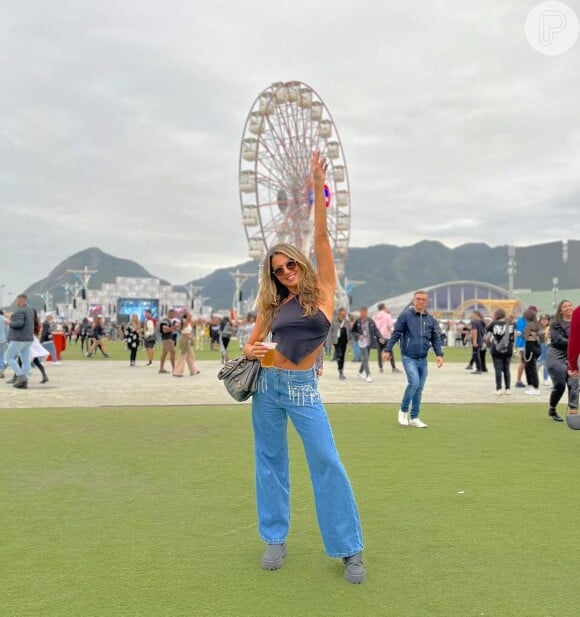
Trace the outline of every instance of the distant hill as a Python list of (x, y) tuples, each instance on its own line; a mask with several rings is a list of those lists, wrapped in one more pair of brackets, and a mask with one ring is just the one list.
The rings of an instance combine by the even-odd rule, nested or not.
[(53, 297), (53, 306), (58, 303), (63, 303), (65, 299), (65, 291), (63, 285), (74, 281), (73, 277), (67, 270), (80, 270), (86, 267), (90, 270), (98, 270), (90, 279), (89, 288), (100, 288), (102, 283), (114, 283), (117, 276), (132, 277), (155, 277), (151, 273), (134, 261), (112, 256), (95, 247), (91, 247), (69, 257), (54, 268), (47, 277), (33, 284), (24, 291), (29, 298), (30, 304), (39, 310), (43, 307), (43, 300), (37, 295), (49, 291)]
[[(507, 287), (507, 246), (492, 248), (485, 244), (467, 244), (451, 250), (440, 242), (422, 241), (414, 245), (406, 247), (384, 245), (349, 249), (347, 268), (348, 280), (365, 282), (356, 286), (351, 294), (356, 305), (371, 304), (381, 299), (404, 293), (411, 290), (452, 280), (467, 279), (478, 280)], [(213, 306), (223, 308), (231, 305), (234, 289), (233, 280), (229, 273), (239, 268), (240, 272), (258, 272), (258, 265), (253, 260), (242, 264), (218, 270), (202, 279), (191, 281), (196, 285), (204, 285), (203, 295), (211, 298), (210, 302)], [(244, 297), (257, 293), (257, 277), (243, 284)]]
[[(476, 280), (507, 287), (508, 278), (507, 273), (508, 249), (507, 245), (491, 247), (483, 243), (470, 243), (451, 249), (439, 242), (425, 240), (410, 246), (378, 245), (364, 248), (356, 247), (348, 249), (347, 276), (350, 281), (365, 281), (355, 285), (352, 294), (354, 305), (371, 304), (378, 300), (401, 294), (419, 288), (454, 280)], [(538, 291), (551, 290), (553, 277), (558, 277), (560, 289), (580, 289), (580, 241), (571, 240), (566, 243), (556, 242), (517, 248), (516, 253), (517, 270), (515, 278), (515, 288)], [(99, 288), (104, 282), (113, 283), (117, 276), (132, 277), (155, 277), (133, 260), (117, 258), (93, 247), (71, 256), (60, 264), (44, 279), (25, 290), (34, 306), (41, 309), (42, 301), (36, 294), (49, 291), (53, 294), (53, 303), (63, 302), (65, 295), (63, 284), (72, 280), (68, 269), (80, 269), (99, 270), (91, 279), (89, 288)], [(205, 277), (190, 282), (197, 286), (203, 286), (203, 296), (210, 298), (207, 302), (217, 309), (231, 307), (235, 285), (229, 272), (258, 273), (258, 263), (250, 261), (217, 270)], [(245, 282), (242, 289), (244, 298), (257, 294), (258, 276)], [(174, 286), (177, 291), (183, 286)]]

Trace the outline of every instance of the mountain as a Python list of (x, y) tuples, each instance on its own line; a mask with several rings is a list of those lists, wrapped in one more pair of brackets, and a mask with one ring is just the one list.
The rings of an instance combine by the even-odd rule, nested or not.
[[(483, 243), (470, 243), (451, 249), (439, 242), (425, 240), (410, 246), (379, 245), (367, 247), (354, 247), (349, 249), (346, 277), (354, 284), (350, 295), (356, 307), (424, 287), (455, 280), (477, 280), (507, 288), (508, 249), (507, 245), (491, 247)], [(565, 242), (555, 242), (516, 248), (516, 261), (515, 288), (539, 291), (552, 290), (553, 280), (557, 276), (561, 289), (580, 289), (580, 241), (572, 240)], [(44, 279), (29, 287), (26, 291), (34, 307), (42, 308), (42, 301), (38, 294), (49, 291), (53, 294), (53, 303), (64, 302), (65, 294), (63, 284), (73, 282), (73, 276), (66, 270), (86, 268), (97, 271), (90, 280), (89, 288), (99, 288), (102, 283), (114, 283), (116, 276), (133, 277), (155, 277), (134, 261), (115, 257), (93, 247), (75, 254), (60, 264)], [(192, 280), (191, 284), (203, 287), (202, 294), (216, 310), (231, 307), (235, 286), (231, 272), (258, 274), (258, 264), (251, 260), (231, 267), (219, 269), (204, 278)], [(244, 300), (257, 293), (258, 280), (257, 276), (243, 283), (242, 290)], [(174, 286), (177, 291), (183, 286)]]
[(385, 245), (349, 249), (347, 268), (348, 279), (352, 281), (364, 281), (364, 283), (356, 284), (351, 294), (356, 305), (372, 304), (378, 300), (387, 298), (413, 290), (452, 280), (477, 280), (507, 287), (507, 246), (493, 247), (481, 243), (464, 245), (451, 249), (437, 241), (422, 241), (414, 245), (405, 247)]
[[(96, 270), (89, 281), (89, 288), (99, 288), (102, 283), (114, 283), (117, 276), (132, 277), (155, 277), (144, 268), (134, 261), (113, 256), (104, 252), (99, 248), (91, 247), (69, 257), (54, 268), (47, 277), (33, 284), (23, 292), (28, 296), (31, 305), (38, 309), (43, 308), (43, 301), (40, 295), (49, 291), (52, 295), (52, 305), (65, 302), (65, 283), (71, 284), (77, 279), (67, 270), (83, 270), (86, 266), (89, 270)], [(162, 282), (169, 284), (166, 280)]]
[[(354, 247), (349, 249), (347, 268), (347, 279), (353, 282), (352, 298), (356, 305), (368, 304), (415, 289), (453, 280), (478, 280), (507, 287), (507, 246), (492, 248), (482, 243), (465, 245), (452, 249), (437, 241), (422, 241), (406, 248), (390, 245), (379, 245), (361, 248)], [(211, 297), (210, 304), (217, 308), (230, 307), (234, 290), (233, 280), (229, 273), (239, 268), (240, 272), (258, 272), (258, 266), (253, 260), (239, 265), (218, 270), (202, 279), (192, 281), (192, 285), (204, 285), (203, 295)], [(257, 293), (258, 282), (256, 277), (242, 285), (244, 298)]]

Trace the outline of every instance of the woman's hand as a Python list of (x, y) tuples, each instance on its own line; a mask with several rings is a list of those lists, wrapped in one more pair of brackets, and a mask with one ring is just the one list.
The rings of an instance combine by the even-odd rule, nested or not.
[(312, 161), (311, 168), (312, 174), (314, 181), (320, 181), (324, 182), (326, 178), (326, 173), (328, 166), (327, 160), (323, 157), (319, 151), (315, 151), (312, 156)]
[(247, 350), (246, 356), (252, 360), (261, 360), (265, 356), (269, 349), (260, 342), (256, 341), (255, 343), (247, 343), (245, 347), (245, 351)]

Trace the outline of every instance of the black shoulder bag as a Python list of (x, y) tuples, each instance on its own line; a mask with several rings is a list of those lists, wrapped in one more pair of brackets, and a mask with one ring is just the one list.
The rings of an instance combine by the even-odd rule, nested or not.
[(259, 374), (261, 366), (259, 360), (249, 360), (243, 355), (227, 362), (217, 374), (218, 380), (223, 381), (227, 391), (236, 401), (241, 402), (250, 398), (257, 389)]

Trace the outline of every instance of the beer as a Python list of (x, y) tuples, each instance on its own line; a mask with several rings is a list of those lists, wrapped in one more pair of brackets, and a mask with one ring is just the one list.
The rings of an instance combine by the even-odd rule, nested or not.
[(269, 342), (261, 342), (262, 345), (268, 348), (268, 350), (264, 357), (261, 360), (261, 367), (270, 367), (274, 366), (274, 360), (275, 350), (277, 346), (277, 343)]

